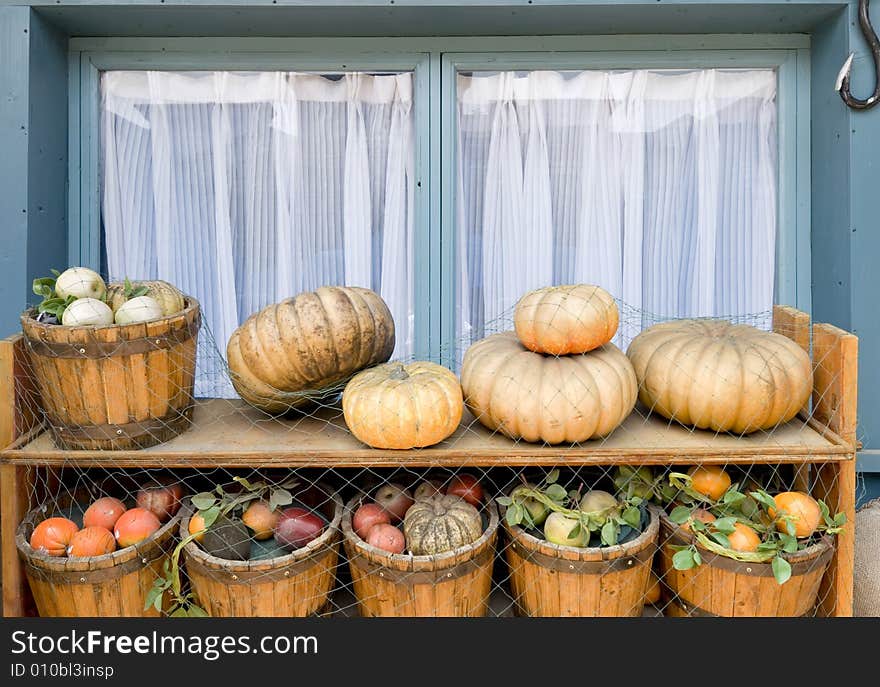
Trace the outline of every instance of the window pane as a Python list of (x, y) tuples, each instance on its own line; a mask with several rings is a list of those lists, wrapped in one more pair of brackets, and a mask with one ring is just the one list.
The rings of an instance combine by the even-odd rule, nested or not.
[[(168, 280), (201, 301), (205, 321), (222, 355), (231, 332), (251, 314), (270, 303), (324, 285), (364, 286), (378, 291), (389, 304), (397, 326), (397, 356), (411, 353), (413, 324), (412, 284), (413, 186), (412, 77), (410, 73), (376, 75), (352, 73), (338, 75), (274, 72), (107, 72), (102, 75), (103, 218), (108, 270), (111, 278), (158, 278)], [(233, 395), (213, 345), (201, 349), (196, 394), (204, 396)]]
[[(776, 73), (771, 70), (706, 70), (461, 73), (458, 78), (459, 156), (459, 335), (474, 339), (499, 328), (509, 328), (510, 309), (525, 291), (547, 285), (584, 282), (599, 284), (647, 317), (730, 315), (764, 312), (773, 305), (776, 231)], [(623, 333), (620, 342), (638, 332), (639, 323)]]

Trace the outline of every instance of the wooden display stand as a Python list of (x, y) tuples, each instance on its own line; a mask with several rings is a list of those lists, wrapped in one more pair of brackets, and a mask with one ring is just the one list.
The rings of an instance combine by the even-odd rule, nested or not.
[(854, 542), (858, 338), (829, 324), (810, 324), (809, 315), (785, 306), (774, 307), (773, 327), (812, 353), (814, 372), (812, 411), (773, 431), (742, 437), (690, 430), (652, 416), (633, 414), (607, 439), (569, 447), (515, 443), (467, 419), (451, 438), (432, 448), (393, 452), (372, 450), (359, 443), (345, 428), (339, 411), (329, 410), (291, 422), (259, 421), (263, 417), (241, 402), (215, 399), (197, 402), (191, 430), (163, 444), (143, 450), (94, 451), (58, 449), (39, 422), (40, 410), (27, 404), (35, 395), (27, 373), (27, 352), (20, 334), (0, 342), (0, 447), (0, 467), (3, 599), (4, 616), (26, 615), (29, 595), (14, 541), (15, 530), (29, 506), (28, 497), (35, 487), (34, 471), (47, 467), (153, 468), (277, 467), (302, 468), (470, 466), (474, 467), (578, 465), (686, 465), (700, 462), (754, 464), (795, 464), (801, 485), (813, 484), (813, 495), (826, 501), (832, 511), (846, 513), (848, 525), (837, 538), (834, 556), (821, 586), (819, 613), (826, 616), (851, 616)]

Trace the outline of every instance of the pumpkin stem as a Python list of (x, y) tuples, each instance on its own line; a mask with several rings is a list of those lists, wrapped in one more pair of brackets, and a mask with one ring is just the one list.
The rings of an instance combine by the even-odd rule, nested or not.
[(402, 363), (394, 363), (394, 368), (388, 377), (391, 379), (400, 380), (404, 380), (410, 377)]

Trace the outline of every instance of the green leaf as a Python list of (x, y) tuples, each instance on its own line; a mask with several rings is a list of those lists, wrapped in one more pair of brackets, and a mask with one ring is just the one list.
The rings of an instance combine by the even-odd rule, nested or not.
[(767, 508), (776, 510), (776, 504), (773, 498), (765, 491), (761, 490), (749, 492), (751, 497)]
[(826, 503), (822, 500), (818, 500), (818, 504), (820, 508), (821, 513), (826, 522), (830, 519), (830, 511)]
[(161, 600), (164, 590), (163, 586), (159, 586), (160, 580), (157, 580), (153, 587), (149, 591), (145, 600), (144, 611), (155, 605), (158, 599), (159, 605), (157, 610), (161, 610)]
[(674, 554), (672, 562), (675, 569), (682, 571), (692, 569), (695, 565), (694, 555), (695, 553), (691, 548), (685, 548)]
[(630, 506), (623, 511), (621, 518), (624, 522), (634, 529), (638, 529), (641, 521), (641, 512), (637, 506)]
[(684, 524), (690, 518), (692, 510), (691, 508), (684, 506), (678, 506), (672, 510), (669, 516), (671, 521), (677, 524)]
[(173, 611), (169, 615), (169, 617), (186, 617), (188, 616), (187, 612), (184, 608), (179, 606)]
[(614, 520), (609, 518), (602, 527), (600, 536), (602, 543), (608, 546), (614, 546), (617, 544), (619, 532), (619, 524)]
[(786, 518), (785, 523), (787, 534), (793, 538), (796, 534), (796, 526), (794, 520), (790, 518)]
[(710, 536), (719, 544), (727, 549), (731, 548), (730, 542), (726, 535), (719, 532), (713, 532)]
[(221, 509), (220, 505), (215, 505), (205, 510), (200, 512), (204, 521), (206, 530), (213, 525), (221, 514)]
[(782, 545), (782, 550), (787, 553), (796, 553), (799, 547), (798, 542), (796, 538), (792, 533), (787, 535), (780, 535), (780, 541)]
[(271, 490), (269, 501), (269, 506), (271, 511), (275, 510), (280, 506), (287, 506), (293, 502), (293, 498), (291, 494), (288, 490), (281, 488)]
[(513, 498), (506, 496), (501, 496), (496, 499), (496, 502), (500, 505), (505, 507), (510, 506), (513, 502)]
[(697, 567), (698, 566), (702, 564), (702, 558), (700, 554), (697, 550), (693, 550), (693, 557), (694, 563)]
[(209, 492), (202, 492), (192, 496), (191, 501), (193, 505), (197, 510), (202, 511), (207, 510), (213, 506), (214, 506), (217, 500), (213, 494)]
[(559, 469), (554, 469), (549, 472), (545, 478), (545, 482), (549, 485), (554, 483), (558, 481), (560, 474)]
[(846, 524), (847, 520), (847, 517), (845, 513), (842, 512), (835, 515), (832, 522), (835, 527), (840, 527)]
[(573, 539), (579, 536), (582, 528), (579, 521), (570, 531), (567, 535), (567, 539)]
[(189, 617), (209, 617), (207, 612), (201, 607), (196, 604), (192, 604), (189, 609), (188, 614)]
[(505, 516), (508, 525), (513, 526), (519, 525), (522, 519), (522, 514), (524, 510), (524, 507), (518, 503), (513, 503), (507, 510)]
[(763, 552), (774, 551), (778, 549), (778, 543), (775, 541), (761, 542), (757, 547), (757, 552)]
[(711, 523), (712, 527), (714, 530), (723, 534), (730, 534), (735, 531), (736, 519), (735, 517), (724, 517), (717, 519)]
[(791, 575), (791, 567), (788, 561), (777, 555), (772, 561), (771, 565), (774, 576), (778, 584), (781, 585), (790, 579)]
[(745, 494), (742, 493), (735, 489), (730, 489), (723, 495), (722, 502), (725, 504), (736, 504), (740, 502), (746, 498)]
[(52, 268), (51, 267), (50, 271), (53, 275), (56, 278), (60, 276), (61, 274), (61, 272), (56, 269)]
[(550, 484), (544, 491), (545, 495), (554, 501), (558, 502), (562, 502), (566, 499), (568, 495), (565, 489), (561, 485), (555, 484)]

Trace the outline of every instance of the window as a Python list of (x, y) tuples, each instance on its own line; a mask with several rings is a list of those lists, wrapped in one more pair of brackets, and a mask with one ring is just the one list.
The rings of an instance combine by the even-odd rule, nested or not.
[[(397, 324), (397, 357), (412, 355), (413, 290), (412, 285), (413, 173), (412, 74), (347, 74), (109, 71), (102, 76), (103, 224), (108, 273), (117, 278), (127, 275), (166, 279), (199, 298), (206, 322), (221, 350), (235, 328), (249, 315), (285, 297), (328, 284), (371, 287), (387, 301)], [(198, 376), (205, 387), (196, 391), (201, 395), (230, 394), (219, 368)]]
[(399, 332), (395, 357), (432, 358), (453, 365), (469, 342), (510, 324), (510, 308), (525, 290), (552, 283), (596, 282), (624, 303), (621, 345), (656, 316), (754, 315), (781, 301), (810, 309), (808, 47), (799, 37), (742, 38), (750, 49), (707, 50), (699, 37), (519, 39), (446, 38), (302, 40), (294, 54), (282, 51), (289, 43), (228, 41), (229, 51), (218, 56), (195, 41), (180, 41), (177, 50), (111, 52), (85, 38), (73, 40), (82, 68), (70, 84), (82, 138), (71, 154), (71, 261), (104, 267), (112, 278), (137, 275), (169, 279), (201, 300), (206, 323), (202, 366), (200, 395), (227, 395), (222, 356), (231, 331), (250, 314), (275, 301), (324, 284), (363, 285), (377, 290), (390, 305)]
[(524, 292), (550, 284), (598, 283), (632, 308), (655, 315), (685, 317), (758, 313), (772, 309), (774, 293), (776, 229), (776, 73), (772, 70), (684, 70), (460, 72), (457, 79), (458, 137), (458, 252), (460, 276), (458, 333), (480, 339), (487, 329), (510, 328), (504, 319)]

